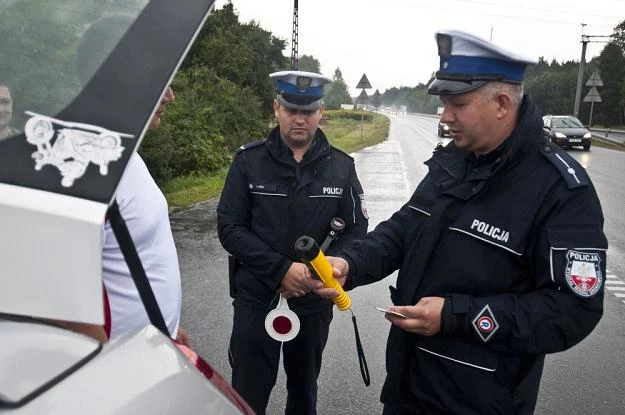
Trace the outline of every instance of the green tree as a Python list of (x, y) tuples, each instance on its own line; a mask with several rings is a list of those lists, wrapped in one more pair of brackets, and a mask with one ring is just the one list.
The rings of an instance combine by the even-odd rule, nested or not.
[(625, 20), (620, 23), (614, 28), (613, 37), (613, 42), (620, 48), (623, 53), (625, 53)]
[(149, 132), (141, 148), (141, 152), (155, 177), (160, 181), (183, 175), (212, 173), (228, 164), (231, 159), (232, 150), (242, 144), (262, 137), (268, 128), (263, 118), (260, 100), (250, 87), (244, 87), (217, 76), (213, 69), (205, 66), (197, 66), (178, 73), (172, 85), (177, 97), (176, 101), (170, 105), (160, 128)]
[(554, 60), (548, 65), (545, 60), (541, 58), (537, 66), (528, 68), (524, 81), (525, 93), (532, 97), (543, 114), (573, 114), (579, 66), (578, 62), (570, 61), (561, 64)]
[(229, 2), (221, 9), (214, 11), (209, 17), (190, 52), (181, 69), (197, 66), (207, 66), (213, 69), (217, 76), (228, 80), (243, 87), (250, 87), (261, 100), (264, 113), (269, 117), (273, 112), (272, 105), (275, 87), (267, 75), (271, 73), (288, 67), (288, 60), (282, 53), (286, 45), (286, 41), (273, 36), (271, 32), (264, 30), (255, 22), (241, 24), (232, 4)]
[(317, 73), (321, 73), (320, 64), (317, 59), (310, 55), (302, 55), (298, 60), (298, 69), (301, 71), (305, 71)]
[(286, 43), (252, 22), (245, 24), (240, 23), (231, 3), (227, 3), (223, 8), (215, 11), (209, 16), (196, 42), (175, 77), (172, 85), (177, 97), (175, 103), (171, 105), (160, 128), (147, 134), (140, 151), (154, 176), (160, 182), (182, 175), (211, 173), (228, 165), (234, 150), (241, 144), (262, 138), (269, 128), (275, 88), (269, 77), (270, 73), (287, 68), (288, 60), (282, 53)]
[(625, 57), (622, 49), (614, 42), (610, 42), (604, 48), (598, 58), (598, 69), (604, 85), (600, 90), (600, 94), (602, 98), (602, 103), (594, 107), (597, 112), (597, 122), (602, 123), (607, 126), (623, 124), (623, 113), (624, 101), (622, 92), (624, 87), (625, 77)]
[(340, 68), (337, 68), (335, 71), (332, 84), (326, 87), (327, 89), (324, 100), (325, 108), (330, 109), (340, 109), (342, 104), (351, 104), (352, 100), (349, 94), (347, 86), (343, 78)]

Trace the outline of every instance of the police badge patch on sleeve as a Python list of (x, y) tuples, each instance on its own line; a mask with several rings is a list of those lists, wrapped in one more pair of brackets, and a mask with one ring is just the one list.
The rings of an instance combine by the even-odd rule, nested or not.
[(365, 219), (369, 219), (368, 213), (365, 201), (365, 195), (363, 194), (361, 194), (357, 196), (359, 196), (361, 209), (363, 215)]
[(567, 250), (565, 255), (566, 259), (565, 274), (566, 281), (569, 287), (573, 292), (582, 297), (589, 297), (593, 296), (601, 289), (603, 282), (603, 276), (601, 270), (601, 253), (597, 252), (592, 252), (577, 250)]

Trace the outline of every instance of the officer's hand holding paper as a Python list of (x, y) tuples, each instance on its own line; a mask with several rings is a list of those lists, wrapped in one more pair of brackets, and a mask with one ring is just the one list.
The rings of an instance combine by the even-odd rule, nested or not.
[[(416, 305), (408, 306), (388, 306), (386, 317), (394, 325), (406, 331), (425, 336), (431, 336), (441, 331), (441, 314), (444, 302), (444, 298), (440, 297), (423, 297), (418, 301)], [(397, 313), (403, 317), (396, 317), (390, 313)]]

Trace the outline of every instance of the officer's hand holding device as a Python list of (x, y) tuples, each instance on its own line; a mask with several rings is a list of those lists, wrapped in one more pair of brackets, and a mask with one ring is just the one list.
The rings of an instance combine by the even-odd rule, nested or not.
[(326, 288), (332, 288), (338, 292), (338, 296), (332, 298), (339, 310), (344, 311), (350, 309), (351, 305), (351, 300), (344, 291), (340, 283), (334, 277), (333, 267), (328, 261), (314, 239), (308, 236), (302, 236), (295, 242), (295, 249), (317, 278), (321, 280)]
[[(339, 310), (344, 311), (349, 310), (352, 315), (352, 320), (354, 327), (358, 357), (362, 377), (366, 386), (369, 386), (370, 382), (369, 372), (359, 336), (355, 315), (351, 309), (351, 300), (344, 291), (341, 284), (335, 277), (335, 270), (319, 247), (314, 239), (308, 236), (301, 236), (295, 243), (295, 249), (298, 254), (309, 267), (315, 276), (322, 281), (328, 292), (335, 292), (339, 295), (330, 296), (336, 305)], [(323, 243), (324, 247), (329, 244)]]

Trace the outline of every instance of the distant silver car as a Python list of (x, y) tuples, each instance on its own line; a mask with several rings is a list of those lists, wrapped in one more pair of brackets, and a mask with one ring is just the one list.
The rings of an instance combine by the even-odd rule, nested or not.
[(543, 118), (543, 129), (545, 138), (563, 148), (570, 148), (574, 146), (582, 147), (587, 151), (590, 149), (592, 141), (592, 135), (576, 117), (568, 115), (545, 115)]

